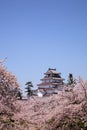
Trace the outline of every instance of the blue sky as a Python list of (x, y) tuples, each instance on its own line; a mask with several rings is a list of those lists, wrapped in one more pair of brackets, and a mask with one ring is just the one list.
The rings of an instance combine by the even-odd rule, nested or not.
[(42, 78), (43, 77), (43, 73), (46, 72), (49, 67), (51, 68), (55, 68), (60, 72), (62, 73), (62, 77), (66, 78), (67, 80), (68, 76), (68, 73), (73, 73), (73, 75), (77, 77), (77, 76), (81, 75), (84, 79), (87, 79), (87, 58), (86, 60), (87, 52), (87, 0), (0, 0), (0, 59), (2, 59), (6, 56), (8, 58), (6, 63), (5, 64), (9, 70), (15, 74), (20, 84), (22, 89), (24, 89), (26, 81), (32, 81), (35, 87), (39, 82), (41, 77)]

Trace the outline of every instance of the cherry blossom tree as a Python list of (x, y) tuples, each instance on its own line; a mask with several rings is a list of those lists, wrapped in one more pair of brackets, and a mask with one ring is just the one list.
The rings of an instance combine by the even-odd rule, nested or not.
[(6, 98), (7, 97), (14, 98), (12, 97), (17, 97), (17, 95), (20, 91), (19, 85), (17, 81), (17, 78), (10, 72), (9, 72), (3, 64), (3, 63), (5, 60), (6, 59), (0, 61), (0, 96), (2, 96)]

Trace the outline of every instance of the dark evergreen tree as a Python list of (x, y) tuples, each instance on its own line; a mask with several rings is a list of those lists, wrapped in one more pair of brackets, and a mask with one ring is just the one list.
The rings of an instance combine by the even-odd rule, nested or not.
[(73, 79), (73, 74), (69, 73), (69, 76), (68, 79), (69, 77), (68, 82), (69, 85), (73, 84), (74, 80)]
[(19, 89), (15, 89), (16, 93), (16, 95), (17, 99), (23, 100), (22, 99), (22, 91)]
[(77, 83), (77, 79), (75, 79), (74, 80), (73, 75), (74, 74), (70, 73), (69, 72), (68, 81), (67, 85), (70, 85), (75, 86)]
[(31, 81), (27, 82), (26, 82), (25, 86), (26, 84), (26, 89), (25, 87), (26, 91), (24, 92), (26, 92), (28, 97), (30, 97), (33, 93), (31, 87), (32, 89), (33, 85)]
[(69, 83), (70, 85), (73, 84), (73, 74), (69, 73)]

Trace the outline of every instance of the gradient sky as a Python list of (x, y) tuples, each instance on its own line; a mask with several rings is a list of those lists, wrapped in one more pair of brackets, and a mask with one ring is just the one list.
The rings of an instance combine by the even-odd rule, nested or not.
[(2, 59), (6, 56), (8, 58), (5, 64), (7, 67), (7, 69), (14, 73), (18, 79), (22, 89), (24, 89), (26, 81), (32, 81), (35, 87), (39, 82), (41, 77), (42, 78), (43, 77), (43, 73), (46, 72), (49, 67), (51, 68), (55, 68), (60, 72), (62, 73), (62, 77), (64, 77), (67, 81), (68, 75), (68, 73), (73, 73), (73, 75), (77, 77), (79, 75), (85, 79), (87, 79), (87, 25), (87, 0), (0, 0), (0, 59)]

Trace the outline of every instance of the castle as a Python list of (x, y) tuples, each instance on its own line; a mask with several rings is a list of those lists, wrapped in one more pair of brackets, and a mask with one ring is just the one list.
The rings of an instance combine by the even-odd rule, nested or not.
[(45, 74), (44, 72), (44, 77), (42, 78), (40, 83), (38, 85), (37, 83), (38, 89), (38, 91), (42, 93), (43, 95), (44, 97), (44, 95), (57, 94), (58, 92), (58, 90), (62, 90), (63, 88), (64, 82), (63, 82), (65, 79), (61, 77), (61, 73), (56, 71), (56, 69), (49, 68)]

